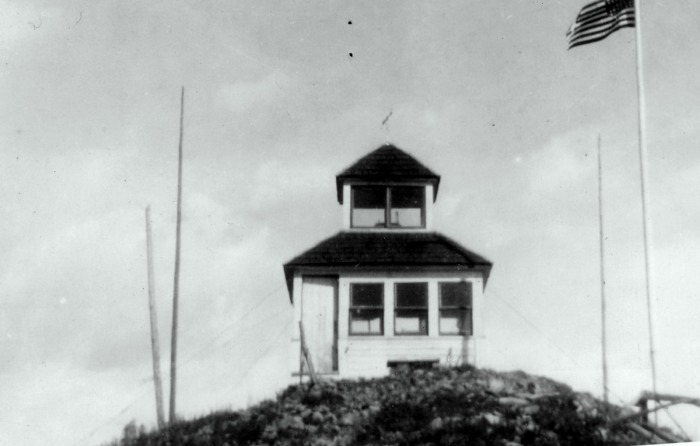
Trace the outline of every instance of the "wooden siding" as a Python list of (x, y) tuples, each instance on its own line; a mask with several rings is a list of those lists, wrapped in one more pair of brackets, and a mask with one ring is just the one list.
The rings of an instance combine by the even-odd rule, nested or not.
[(437, 337), (380, 337), (352, 338), (339, 341), (339, 368), (343, 377), (377, 376), (386, 375), (389, 371), (388, 362), (438, 361), (441, 365), (456, 365), (464, 363), (473, 363), (474, 355), (473, 356), (474, 343), (473, 339), (459, 336)]

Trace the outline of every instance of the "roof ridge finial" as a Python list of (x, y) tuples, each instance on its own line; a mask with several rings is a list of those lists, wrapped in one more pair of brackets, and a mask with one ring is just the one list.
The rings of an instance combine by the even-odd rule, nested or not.
[(393, 109), (390, 109), (390, 113), (386, 116), (382, 122), (382, 126), (384, 127), (385, 133), (385, 141), (388, 146), (389, 143), (389, 139), (390, 141), (389, 135), (390, 131), (389, 133), (388, 121), (390, 117), (391, 117), (393, 113)]

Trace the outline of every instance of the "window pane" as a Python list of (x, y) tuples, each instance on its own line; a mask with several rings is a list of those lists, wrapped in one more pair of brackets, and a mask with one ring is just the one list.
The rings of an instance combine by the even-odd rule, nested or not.
[(427, 335), (428, 331), (427, 312), (426, 310), (396, 310), (395, 327), (395, 334), (414, 334)]
[(446, 334), (463, 335), (465, 334), (472, 335), (471, 319), (471, 310), (464, 310), (452, 309), (450, 310), (440, 310), (440, 334)]
[(373, 334), (379, 335), (383, 334), (383, 296), (384, 284), (380, 283), (351, 284), (350, 291), (351, 297), (349, 316), (350, 314), (350, 334), (368, 335)]
[(393, 187), (390, 189), (391, 197), (390, 221), (392, 225), (406, 227), (423, 227), (424, 201), (425, 192), (423, 187)]
[(471, 307), (472, 297), (472, 292), (471, 283), (464, 281), (460, 282), (452, 282), (440, 283), (440, 306), (443, 307), (463, 307), (461, 308)]
[(424, 196), (425, 192), (423, 187), (391, 187), (391, 200), (392, 208), (422, 208), (424, 201)]
[(353, 188), (353, 206), (357, 208), (385, 208), (386, 204), (386, 187), (371, 187), (357, 186)]
[(396, 307), (423, 307), (427, 308), (428, 302), (428, 288), (427, 283), (400, 283), (396, 285)]
[(351, 284), (351, 306), (366, 306), (383, 307), (383, 284), (379, 283), (375, 284)]
[(381, 335), (383, 331), (382, 323), (383, 317), (383, 310), (354, 309), (350, 311), (350, 334), (377, 334)]
[(352, 192), (353, 201), (352, 218), (352, 226), (357, 227), (366, 227), (385, 226), (386, 198), (386, 188), (382, 187), (353, 187)]

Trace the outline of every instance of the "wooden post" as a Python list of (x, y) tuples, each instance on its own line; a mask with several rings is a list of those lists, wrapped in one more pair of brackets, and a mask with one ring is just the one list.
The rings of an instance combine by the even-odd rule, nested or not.
[(147, 258), (148, 280), (149, 314), (150, 314), (151, 337), (155, 394), (156, 402), (157, 422), (158, 428), (162, 429), (165, 425), (163, 406), (162, 385), (161, 378), (159, 342), (155, 297), (155, 288), (153, 268), (153, 252), (151, 232), (150, 213), (150, 206), (147, 206), (145, 212), (146, 218)]
[(305, 338), (303, 329), (303, 325), (301, 321), (299, 321), (300, 334), (301, 348), (308, 367), (310, 377), (313, 383), (317, 385), (318, 381), (308, 349), (305, 342)]
[(644, 423), (648, 423), (649, 419), (648, 414), (649, 414), (648, 399), (645, 397), (643, 397), (638, 400), (637, 404), (639, 408), (640, 422)]
[[(299, 385), (301, 385), (303, 381), (303, 374), (304, 368), (303, 370), (304, 360), (304, 349), (302, 341), (300, 339), (299, 362)], [(300, 323), (300, 330), (301, 328), (301, 321)]]
[(176, 377), (178, 309), (179, 287), (180, 255), (181, 217), (182, 185), (183, 129), (184, 101), (184, 85), (181, 91), (181, 102), (180, 125), (178, 156), (177, 206), (176, 235), (175, 264), (173, 295), (172, 335), (171, 342), (171, 363), (170, 402), (169, 421), (172, 425), (176, 420)]

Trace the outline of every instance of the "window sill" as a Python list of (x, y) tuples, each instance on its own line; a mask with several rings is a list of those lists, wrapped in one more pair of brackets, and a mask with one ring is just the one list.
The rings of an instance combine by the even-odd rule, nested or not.
[(440, 335), (437, 334), (433, 335), (397, 335), (391, 336), (369, 335), (362, 336), (358, 335), (350, 335), (345, 338), (339, 338), (339, 341), (344, 342), (410, 342), (447, 340), (454, 341), (473, 338), (473, 336), (449, 335)]

